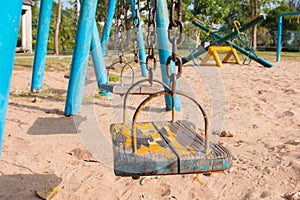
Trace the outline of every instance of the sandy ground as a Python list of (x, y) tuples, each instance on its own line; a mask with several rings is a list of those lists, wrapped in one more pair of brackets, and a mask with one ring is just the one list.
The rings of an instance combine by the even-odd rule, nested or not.
[[(231, 64), (225, 64), (222, 68), (210, 67), (198, 67), (188, 66), (184, 68), (183, 76), (180, 80), (180, 87), (200, 101), (208, 112), (212, 132), (219, 132), (223, 130), (230, 133), (234, 137), (221, 137), (213, 135), (213, 141), (222, 144), (232, 152), (234, 159), (232, 168), (226, 172), (200, 177), (205, 185), (201, 185), (194, 179), (196, 175), (185, 175), (154, 177), (149, 177), (141, 181), (135, 181), (130, 178), (123, 178), (114, 176), (112, 165), (112, 149), (109, 128), (109, 124), (122, 121), (122, 98), (114, 95), (112, 99), (101, 98), (93, 98), (96, 84), (92, 74), (86, 84), (83, 106), (80, 115), (68, 118), (63, 115), (68, 80), (64, 78), (65, 72), (45, 72), (44, 93), (33, 96), (28, 94), (30, 86), (31, 72), (26, 70), (15, 70), (13, 74), (3, 149), (3, 155), (0, 167), (0, 199), (39, 199), (34, 192), (45, 188), (58, 187), (64, 187), (53, 199), (170, 199), (268, 199), (272, 200), (283, 199), (285, 194), (289, 194), (300, 190), (300, 62), (279, 62), (272, 68), (268, 69), (255, 64), (242, 66)], [(94, 158), (101, 162), (86, 162), (68, 153), (77, 148), (86, 149), (93, 153)], [(150, 110), (141, 118), (151, 120), (156, 119), (158, 113), (161, 118), (170, 116), (161, 114), (163, 109), (162, 103), (153, 103), (154, 109)], [(189, 107), (183, 99), (182, 114), (178, 113), (180, 118), (198, 119), (198, 113)], [(141, 97), (131, 97), (129, 105), (129, 113), (131, 113)]]

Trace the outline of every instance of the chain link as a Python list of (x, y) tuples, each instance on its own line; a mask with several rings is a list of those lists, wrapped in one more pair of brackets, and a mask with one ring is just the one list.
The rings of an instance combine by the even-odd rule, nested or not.
[[(177, 27), (178, 26), (178, 22), (182, 22), (182, 0), (178, 0), (178, 2), (175, 2), (175, 0), (172, 0), (172, 2), (170, 12), (170, 22), (173, 26)], [(175, 19), (175, 13), (177, 9), (177, 19)]]
[(78, 23), (78, 1), (76, 0), (74, 2), (74, 26), (77, 27)]
[[(153, 78), (153, 73), (156, 69), (157, 61), (155, 55), (156, 37), (157, 39), (156, 32), (156, 13), (158, 4), (158, 0), (154, 0), (154, 4), (152, 7), (151, 2), (151, 0), (147, 0), (148, 14), (148, 31), (147, 36), (148, 54), (146, 60), (146, 67), (149, 72), (150, 80)], [(150, 60), (152, 60), (153, 65), (150, 68)]]
[(125, 42), (124, 37), (125, 27), (124, 23), (125, 13), (125, 7), (126, 1), (124, 0), (120, 0), (119, 2), (118, 9), (118, 13), (116, 15), (116, 22), (118, 30), (118, 48), (119, 62), (122, 63), (123, 63), (124, 50)]
[(135, 17), (133, 18), (134, 32), (135, 38), (133, 40), (134, 56), (134, 60), (137, 64), (139, 59), (138, 57), (139, 49), (140, 42), (138, 36), (140, 21), (139, 14), (140, 4), (140, 0), (135, 0), (134, 3), (134, 7)]
[[(176, 62), (178, 67), (178, 71), (176, 75), (176, 79), (180, 78), (180, 77), (182, 73), (182, 67), (183, 63), (181, 58), (177, 53), (177, 47), (183, 40), (184, 27), (182, 21), (182, 0), (177, 0), (179, 1), (172, 0), (171, 2), (170, 15), (170, 21), (168, 29), (168, 38), (172, 45), (172, 55), (168, 57), (166, 65), (167, 76), (171, 79), (170, 67), (171, 61)], [(173, 29), (174, 27), (179, 28), (179, 35), (174, 33)], [(177, 20), (175, 15), (177, 10)]]

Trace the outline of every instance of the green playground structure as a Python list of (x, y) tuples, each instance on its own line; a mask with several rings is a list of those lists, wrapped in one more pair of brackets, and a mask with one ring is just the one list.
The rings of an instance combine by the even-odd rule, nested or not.
[(192, 60), (196, 57), (198, 57), (204, 53), (208, 50), (210, 46), (216, 45), (220, 45), (224, 44), (229, 45), (233, 47), (240, 52), (248, 57), (248, 58), (253, 60), (259, 63), (265, 67), (271, 68), (274, 65), (268, 61), (264, 59), (259, 57), (254, 51), (253, 48), (248, 48), (246, 49), (235, 43), (230, 40), (236, 37), (238, 37), (241, 41), (240, 37), (240, 33), (250, 28), (264, 20), (265, 20), (265, 15), (258, 15), (258, 16), (248, 22), (247, 23), (240, 26), (240, 24), (235, 23), (235, 27), (233, 31), (224, 36), (219, 33), (216, 31), (212, 31), (213, 29), (201, 21), (195, 18), (191, 22), (196, 26), (210, 34), (208, 35), (212, 37), (216, 40), (212, 42), (207, 46), (206, 47), (200, 46), (189, 54), (188, 56), (182, 59), (183, 63), (184, 64)]

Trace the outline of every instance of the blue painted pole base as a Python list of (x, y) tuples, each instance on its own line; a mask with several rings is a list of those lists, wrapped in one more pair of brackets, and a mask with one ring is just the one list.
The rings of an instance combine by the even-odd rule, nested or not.
[(94, 24), (94, 19), (96, 11), (97, 4), (98, 0), (82, 0), (82, 4), (81, 6), (79, 19), (78, 26), (76, 34), (76, 38), (72, 61), (72, 65), (68, 87), (67, 97), (66, 101), (65, 110), (65, 115), (68, 116), (77, 114), (80, 110), (81, 106), (85, 79), (88, 59), (90, 51), (91, 45), (92, 36)]
[(48, 37), (50, 28), (50, 24), (52, 11), (52, 0), (42, 0), (41, 3), (40, 7), (39, 20), (37, 36), (37, 40), (35, 50), (34, 62), (33, 67), (32, 78), (31, 91), (33, 92), (37, 92), (41, 90), (42, 90), (44, 75), (44, 69), (46, 61), (46, 57), (48, 42)]
[(18, 32), (20, 24), (21, 10), (23, 0), (11, 0), (9, 1), (5, 1), (5, 5), (0, 6), (0, 49), (1, 61), (0, 74), (0, 160), (2, 157), (2, 149), (4, 130), (6, 119), (7, 111), (8, 107), (9, 93), (14, 62), (15, 48), (16, 48)]

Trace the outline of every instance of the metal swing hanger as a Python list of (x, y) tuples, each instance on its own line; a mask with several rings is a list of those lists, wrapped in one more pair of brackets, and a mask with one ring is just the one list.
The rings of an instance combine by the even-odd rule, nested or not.
[(124, 37), (125, 27), (124, 23), (125, 13), (125, 6), (126, 2), (125, 0), (121, 0), (117, 2), (119, 2), (118, 9), (118, 14), (117, 12), (116, 16), (118, 36), (118, 49), (119, 63), (121, 64), (123, 63), (124, 49), (124, 41), (125, 43)]
[(134, 0), (134, 7), (135, 17), (133, 18), (134, 34), (135, 38), (133, 40), (133, 44), (134, 62), (137, 63), (138, 63), (139, 59), (138, 55), (139, 51), (139, 48), (140, 42), (138, 37), (140, 22), (139, 12), (140, 8), (140, 0)]
[[(154, 82), (163, 86), (164, 87), (168, 87), (163, 82), (157, 81), (153, 79), (157, 64), (157, 60), (155, 56), (156, 36), (156, 12), (158, 4), (156, 0), (153, 7), (151, 5), (151, 0), (147, 0), (148, 14), (149, 19), (147, 39), (148, 49), (148, 54), (146, 60), (146, 68), (148, 71), (148, 79), (144, 79), (139, 81), (135, 83), (134, 78), (134, 71), (131, 65), (127, 61), (122, 68), (121, 73), (121, 85), (107, 84), (102, 84), (98, 85), (100, 89), (104, 89), (105, 90), (113, 93), (127, 96), (128, 94), (141, 95), (150, 95), (161, 89), (163, 87), (154, 87), (153, 84)], [(135, 0), (134, 5), (134, 9), (136, 13), (136, 17), (133, 19), (135, 35), (135, 39), (133, 40), (134, 48), (134, 52), (135, 62), (139, 61), (138, 60), (138, 54), (139, 44), (138, 35), (140, 19), (138, 14), (140, 1), (139, 0)], [(123, 62), (123, 54), (124, 56), (123, 44), (124, 40), (122, 36), (124, 28), (118, 28), (118, 47), (119, 61), (111, 65), (107, 70), (114, 68), (114, 65), (118, 64)], [(125, 67), (129, 67), (132, 72), (132, 81), (131, 85), (123, 85), (123, 72)], [(124, 6), (118, 5), (121, 10), (116, 16), (118, 20), (115, 20), (118, 22), (117, 25), (122, 27), (123, 21), (118, 19), (122, 16), (119, 13), (124, 13)], [(148, 85), (142, 84), (146, 82), (150, 83)], [(125, 0), (122, 0), (123, 4)], [(137, 90), (132, 90), (135, 88)]]
[[(173, 51), (167, 62), (166, 72), (170, 79), (170, 86), (167, 86), (163, 83), (154, 79), (153, 82), (161, 83), (165, 88), (165, 90), (154, 93), (145, 99), (137, 108), (133, 116), (132, 122), (126, 124), (126, 104), (128, 93), (135, 85), (139, 84), (139, 81), (132, 86), (127, 92), (124, 98), (123, 123), (112, 124), (110, 128), (113, 142), (114, 158), (114, 171), (116, 176), (130, 176), (134, 179), (138, 179), (141, 176), (160, 175), (191, 174), (208, 173), (222, 171), (226, 170), (232, 166), (232, 155), (228, 150), (220, 145), (209, 143), (208, 126), (207, 116), (204, 110), (196, 100), (188, 95), (176, 90), (176, 83), (182, 73), (182, 60), (177, 54), (177, 46), (182, 39), (181, 36), (174, 38), (169, 30), (169, 38), (173, 45)], [(200, 136), (194, 125), (190, 122), (186, 120), (175, 121), (174, 102), (174, 95), (180, 95), (185, 97), (195, 103), (202, 114), (204, 122), (205, 137)], [(168, 95), (172, 97), (172, 121), (167, 121), (137, 122), (139, 114), (146, 105), (152, 100), (163, 95)], [(183, 26), (179, 19), (170, 19), (170, 27), (179, 27), (181, 35), (183, 32)], [(170, 62), (179, 62), (177, 73), (170, 73)], [(148, 52), (148, 65), (150, 60), (156, 61), (152, 45)], [(180, 7), (180, 3), (178, 4), (173, 0), (171, 9), (173, 8)], [(147, 66), (151, 71), (154, 67)], [(147, 81), (147, 79), (141, 81)]]

